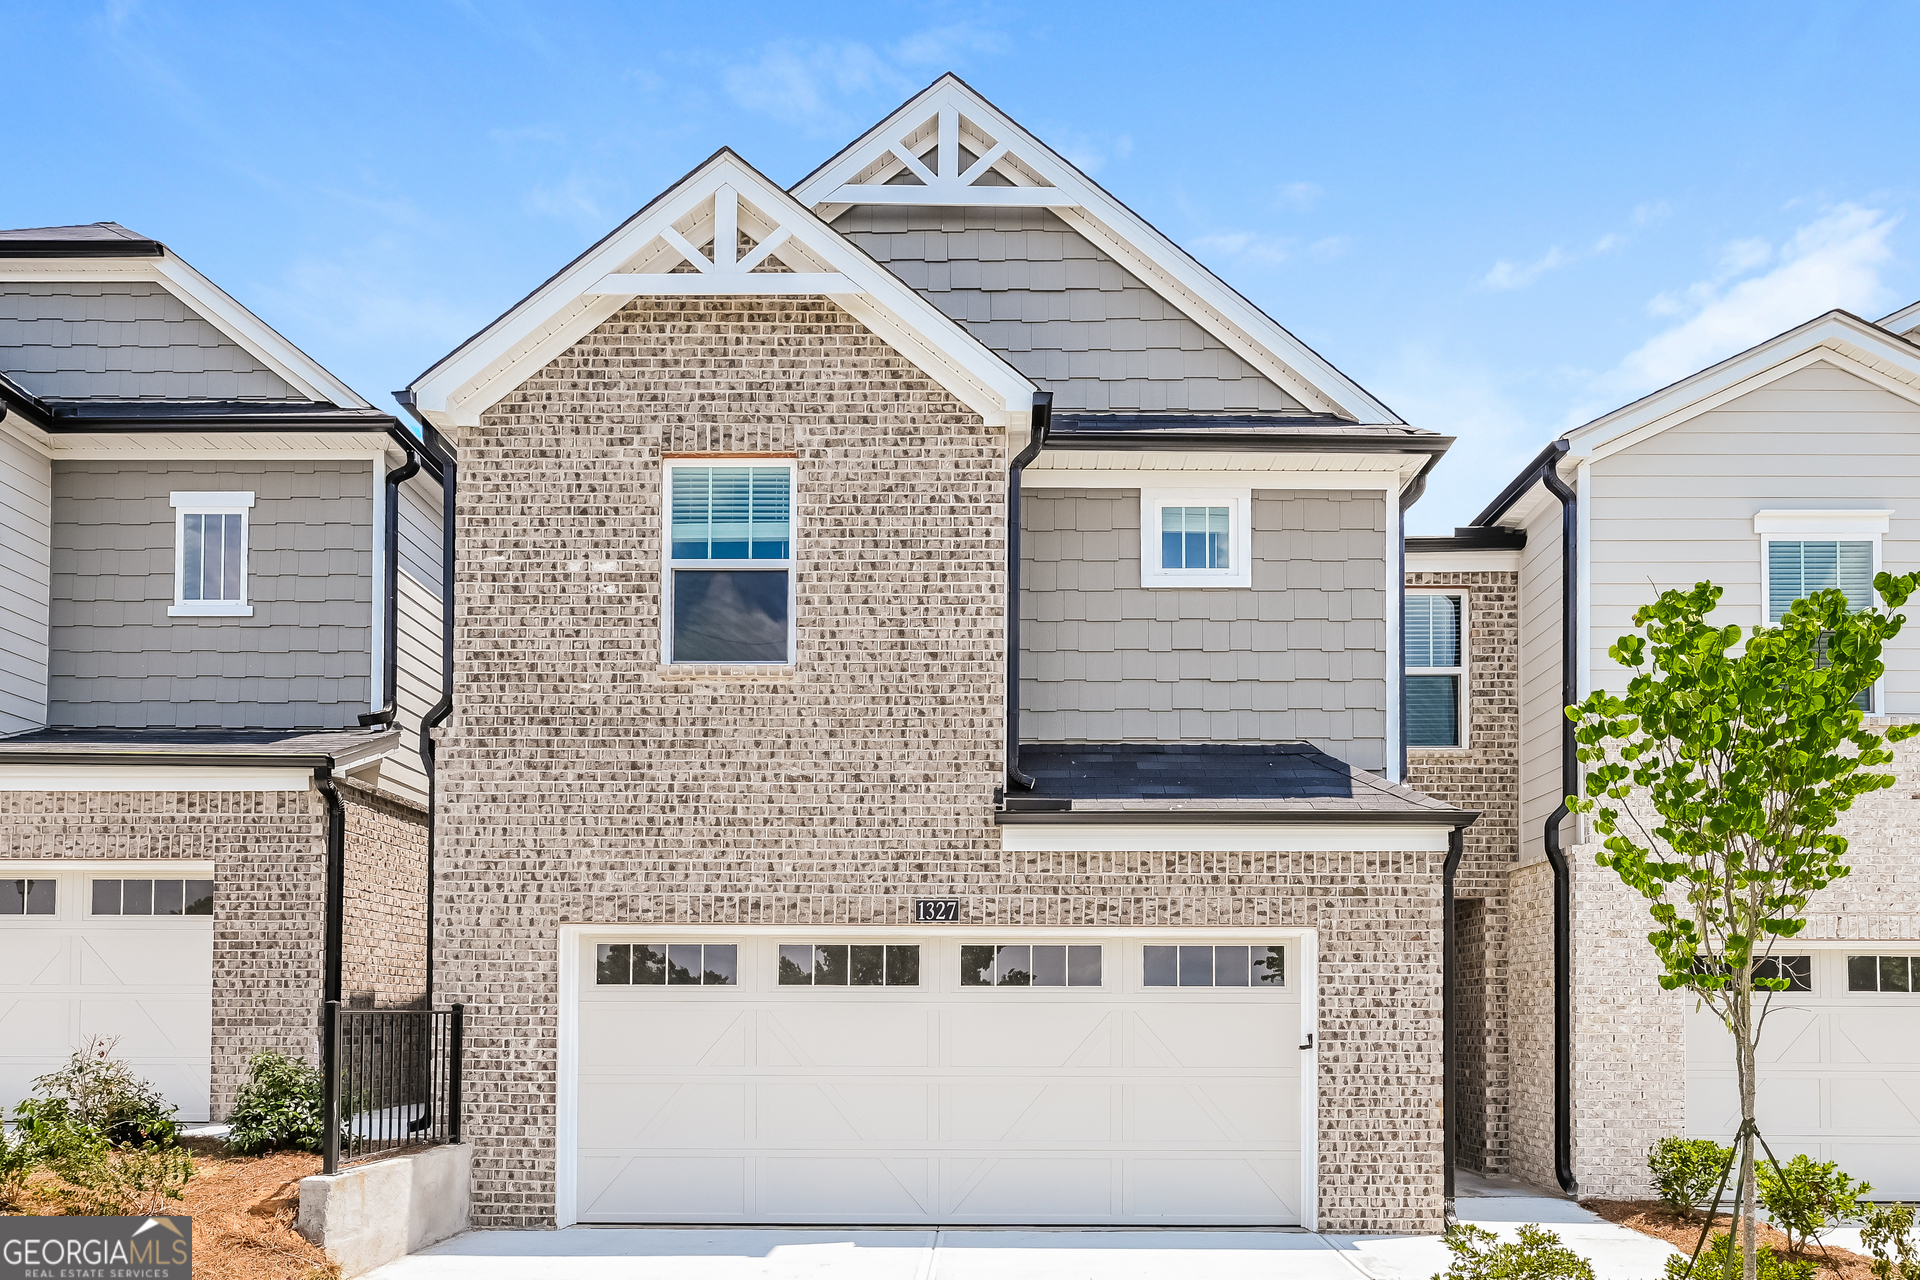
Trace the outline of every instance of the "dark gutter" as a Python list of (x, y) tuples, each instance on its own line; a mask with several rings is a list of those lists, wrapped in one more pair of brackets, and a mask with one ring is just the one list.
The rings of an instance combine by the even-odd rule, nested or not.
[(401, 431), (395, 437), (404, 451), (405, 460), (401, 466), (389, 472), (385, 478), (386, 494), (384, 537), (385, 612), (383, 618), (383, 704), (378, 710), (358, 716), (363, 727), (375, 724), (393, 725), (397, 714), (397, 623), (401, 484), (422, 470), (422, 453), (408, 433)]
[(121, 258), (159, 257), (165, 254), (163, 243), (143, 237), (131, 236), (119, 239), (0, 238), (0, 258)]
[[(1562, 824), (1570, 813), (1565, 799), (1575, 794), (1580, 785), (1575, 724), (1563, 714), (1561, 718), (1562, 801), (1545, 822), (1544, 847), (1554, 875), (1555, 1028), (1555, 1172), (1560, 1188), (1570, 1196), (1579, 1194), (1572, 1166), (1572, 1030), (1571, 983), (1572, 979), (1570, 866), (1560, 842)], [(1578, 703), (1577, 654), (1577, 495), (1557, 474), (1557, 463), (1569, 448), (1565, 440), (1554, 442), (1544, 454), (1538, 477), (1562, 506), (1562, 698), (1565, 709)]]
[(322, 1005), (340, 1000), (343, 979), (345, 814), (344, 805), (332, 776), (331, 768), (323, 765), (314, 769), (314, 783), (326, 806), (328, 817), (326, 836), (324, 874), (323, 979)]
[(1425, 492), (1428, 476), (1440, 460), (1441, 454), (1435, 453), (1429, 456), (1399, 499), (1399, 536), (1396, 549), (1395, 582), (1398, 595), (1398, 611), (1400, 630), (1396, 652), (1401, 690), (1399, 705), (1398, 779), (1403, 781), (1407, 778), (1409, 764), (1404, 654), (1406, 650), (1406, 564), (1407, 538), (1405, 532), (1406, 513)]
[(1443, 1205), (1444, 1225), (1449, 1229), (1456, 1224), (1456, 1191), (1455, 1180), (1457, 1108), (1457, 1056), (1455, 1044), (1456, 1009), (1455, 986), (1456, 971), (1455, 956), (1456, 918), (1455, 878), (1464, 850), (1464, 828), (1457, 827), (1449, 833), (1448, 851), (1443, 868), (1442, 962), (1443, 993), (1442, 1063), (1443, 1109)]
[(449, 717), (454, 703), (454, 649), (455, 627), (454, 585), (456, 568), (457, 458), (451, 446), (418, 410), (411, 390), (392, 392), (395, 399), (420, 426), (425, 451), (438, 462), (443, 492), (442, 576), (442, 689), (440, 698), (421, 718), (418, 750), (428, 782), (428, 801), (426, 949), (427, 1007), (433, 1008), (437, 826), (437, 744), (431, 732)]
[(11, 415), (16, 415), (41, 430), (47, 430), (51, 417), (51, 410), (46, 403), (3, 374), (0, 374), (0, 422)]
[(1406, 549), (1413, 553), (1430, 553), (1521, 550), (1526, 546), (1526, 535), (1524, 531), (1495, 526), (1457, 528), (1451, 536), (1411, 536), (1406, 539)]
[(66, 750), (42, 752), (0, 751), (0, 764), (23, 762), (46, 765), (77, 766), (107, 765), (124, 766), (267, 767), (291, 769), (332, 769), (337, 759), (329, 753), (209, 752), (162, 752), (147, 750), (107, 750), (87, 752)]
[(1370, 435), (1357, 432), (1198, 428), (1141, 430), (1102, 428), (1095, 429), (1058, 427), (1052, 431), (1047, 447), (1063, 450), (1160, 450), (1294, 453), (1298, 452), (1376, 454), (1444, 454), (1454, 441), (1452, 437), (1430, 436)]
[(1568, 450), (1568, 441), (1556, 440), (1547, 445), (1493, 500), (1470, 524), (1475, 527), (1491, 525), (1509, 510), (1539, 479), (1542, 468), (1556, 462)]
[(1480, 812), (1450, 809), (1429, 811), (1221, 809), (1092, 810), (1011, 808), (994, 813), (995, 825), (1077, 826), (1134, 825), (1275, 825), (1448, 826), (1462, 829), (1478, 819)]
[(1039, 390), (1033, 394), (1030, 433), (1026, 447), (1011, 462), (1008, 475), (1007, 526), (1006, 735), (1005, 774), (1009, 784), (1030, 792), (1036, 781), (1020, 769), (1020, 604), (1022, 501), (1022, 473), (1049, 442), (1053, 393)]

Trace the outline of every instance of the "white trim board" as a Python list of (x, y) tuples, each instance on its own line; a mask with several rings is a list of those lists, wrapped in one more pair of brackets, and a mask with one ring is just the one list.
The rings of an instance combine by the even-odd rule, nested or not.
[(1242, 470), (1037, 469), (1030, 467), (1021, 473), (1023, 490), (1067, 489), (1168, 489), (1192, 490), (1211, 489), (1232, 492), (1294, 490), (1330, 490), (1383, 491), (1391, 495), (1399, 492), (1399, 475), (1395, 472), (1260, 471)]
[(102, 875), (110, 873), (158, 878), (216, 878), (216, 863), (207, 859), (177, 859), (157, 857), (150, 859), (56, 859), (6, 860), (0, 863), (0, 877), (31, 877), (39, 875), (83, 873)]
[[(830, 220), (851, 205), (865, 203), (1047, 207), (1276, 384), (1314, 411), (1335, 413), (1369, 424), (1400, 424), (1398, 416), (1126, 206), (957, 77), (944, 74), (792, 188), (794, 197)], [(990, 167), (1014, 185), (975, 185)], [(962, 173), (958, 148), (963, 143), (980, 158)], [(917, 184), (888, 185), (905, 170)], [(919, 159), (938, 144), (934, 169)]]
[[(411, 384), (419, 410), (441, 430), (478, 424), (480, 415), (637, 296), (680, 293), (787, 292), (786, 276), (751, 271), (770, 254), (791, 270), (812, 276), (806, 293), (830, 298), (994, 427), (1024, 427), (1030, 417), (1034, 384), (729, 149), (721, 150)], [(744, 259), (735, 256), (740, 232), (757, 241)], [(711, 259), (699, 248), (710, 240), (716, 247)]]
[(1409, 550), (1406, 554), (1406, 573), (1480, 572), (1518, 572), (1520, 565), (1520, 550), (1487, 550), (1440, 552), (1420, 552)]
[(1155, 824), (1090, 823), (1084, 824), (1010, 824), (999, 827), (1005, 852), (1446, 852), (1450, 827), (1433, 823), (1379, 824), (1344, 824), (1332, 817), (1325, 823), (1232, 824), (1207, 822)]
[(49, 765), (0, 761), (0, 792), (81, 792), (262, 791), (287, 792), (308, 790), (313, 771), (309, 768), (297, 768), (103, 764), (95, 765)]

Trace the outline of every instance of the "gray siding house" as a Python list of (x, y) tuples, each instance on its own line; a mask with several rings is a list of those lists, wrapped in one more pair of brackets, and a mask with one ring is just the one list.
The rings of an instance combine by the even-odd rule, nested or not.
[(454, 710), (440, 739), (437, 999), (469, 1005), (467, 1108), (476, 1221), (494, 1225), (663, 1222), (1291, 1224), (1346, 1231), (1437, 1229), (1446, 1199), (1444, 904), (1475, 811), (1410, 788), (1403, 724), (1401, 515), (1450, 441), (1410, 426), (957, 78), (943, 77), (788, 191), (722, 150), (413, 382), (408, 405), (459, 453)]
[[(250, 1052), (271, 1047), (313, 1057), (322, 997), (393, 1007), (425, 998), (429, 921), (425, 892), (430, 784), (420, 755), (422, 718), (442, 698), (441, 458), (159, 243), (111, 223), (0, 232), (0, 833), (0, 1104), (9, 1107), (86, 1036), (109, 1035), (191, 1120), (223, 1116)], [(342, 859), (336, 894), (326, 892), (330, 859)]]

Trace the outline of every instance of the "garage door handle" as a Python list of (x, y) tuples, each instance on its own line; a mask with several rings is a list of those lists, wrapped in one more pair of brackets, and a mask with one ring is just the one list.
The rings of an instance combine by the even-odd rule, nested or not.
[(1298, 1046), (1300, 1050), (1311, 1050), (1314, 1046), (1314, 1033), (1308, 1033), (1304, 1042)]

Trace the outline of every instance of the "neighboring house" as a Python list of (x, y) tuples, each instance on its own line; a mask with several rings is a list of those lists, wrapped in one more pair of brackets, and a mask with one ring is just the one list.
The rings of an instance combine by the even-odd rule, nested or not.
[(439, 458), (161, 244), (109, 223), (0, 232), (0, 735), (0, 1106), (9, 1107), (84, 1038), (104, 1034), (192, 1120), (224, 1115), (251, 1051), (270, 1048), (315, 1057), (322, 996), (391, 1008), (424, 999), (428, 958), (426, 775), (418, 754), (421, 716), (442, 696)]
[[(1400, 518), (1449, 440), (1412, 428), (966, 85), (945, 76), (786, 192), (727, 150), (716, 154), (412, 384), (408, 405), (458, 448), (456, 701), (440, 747), (439, 998), (469, 1006), (466, 1094), (476, 1224), (544, 1226), (583, 1222), (1291, 1224), (1346, 1231), (1437, 1230), (1444, 1211), (1442, 893), (1475, 797), (1448, 805), (1403, 785)], [(1496, 839), (1458, 871), (1486, 894), (1506, 875)]]
[[(1627, 676), (1607, 651), (1656, 592), (1711, 579), (1726, 589), (1715, 620), (1747, 626), (1775, 622), (1796, 597), (1836, 586), (1865, 607), (1875, 571), (1914, 572), (1920, 558), (1920, 303), (1873, 324), (1836, 310), (1563, 435), (1455, 539), (1409, 540), (1409, 589), (1458, 591), (1468, 611), (1466, 744), (1413, 751), (1413, 780), (1435, 794), (1487, 813), (1468, 840), (1495, 838), (1494, 814), (1518, 809), (1518, 831), (1499, 826), (1511, 865), (1479, 890), (1485, 906), (1469, 907), (1463, 877), (1457, 1001), (1484, 1025), (1470, 1035), (1485, 1067), (1465, 1067), (1456, 1130), (1462, 1156), (1541, 1185), (1576, 1183), (1583, 1196), (1644, 1195), (1648, 1144), (1673, 1132), (1729, 1141), (1739, 1120), (1730, 1045), (1712, 1015), (1657, 987), (1645, 903), (1597, 864), (1591, 831), (1559, 806), (1578, 782), (1561, 707), (1595, 689), (1623, 690)], [(1864, 796), (1841, 822), (1854, 872), (1814, 897), (1807, 931), (1776, 946), (1797, 986), (1776, 999), (1760, 1054), (1759, 1125), (1779, 1156), (1805, 1151), (1873, 1182), (1876, 1197), (1920, 1198), (1920, 905), (1911, 803), (1920, 796), (1920, 745), (1896, 747), (1896, 787)], [(1886, 675), (1868, 697), (1874, 724), (1920, 716), (1920, 633), (1910, 628), (1886, 647)], [(1564, 956), (1556, 963), (1555, 882), (1569, 899)], [(1408, 666), (1410, 709), (1435, 671)], [(1555, 1043), (1556, 986), (1567, 1003), (1566, 1037)], [(1444, 642), (1427, 652), (1433, 664), (1454, 653)]]

